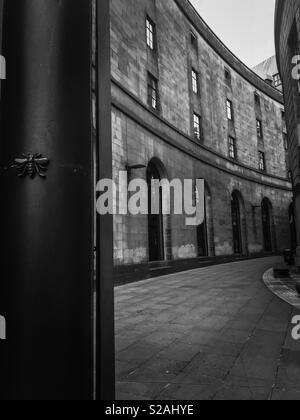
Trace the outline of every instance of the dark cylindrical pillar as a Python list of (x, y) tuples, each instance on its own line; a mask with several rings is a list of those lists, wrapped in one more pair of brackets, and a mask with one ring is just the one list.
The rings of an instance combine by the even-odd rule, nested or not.
[[(3, 53), (7, 61), (7, 80), (3, 85), (1, 107), (2, 126), (0, 144), (1, 188), (1, 243), (0, 315), (5, 316), (7, 324), (7, 341), (0, 341), (0, 399), (91, 399), (93, 394), (92, 319), (93, 250), (94, 184), (91, 122), (91, 0), (7, 0), (4, 9), (3, 40)], [(8, 169), (9, 165), (23, 153), (41, 154), (50, 161), (46, 180), (37, 175), (33, 180), (28, 176), (18, 178), (16, 169)]]
[[(109, 215), (102, 216), (98, 215), (96, 224), (97, 234), (97, 330), (97, 354), (96, 361), (97, 371), (102, 374), (97, 374), (96, 389), (96, 399), (112, 400), (115, 396), (115, 374), (114, 370), (115, 360), (114, 333), (114, 315), (113, 264), (113, 217)], [(98, 135), (97, 148), (97, 179), (112, 179), (112, 149), (111, 116), (111, 81), (110, 42), (110, 0), (97, 0), (97, 35), (97, 58), (96, 62), (97, 74), (97, 131)]]

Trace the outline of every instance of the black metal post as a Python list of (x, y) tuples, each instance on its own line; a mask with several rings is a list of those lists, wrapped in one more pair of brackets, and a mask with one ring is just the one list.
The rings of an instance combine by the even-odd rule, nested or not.
[[(94, 172), (95, 156), (92, 132), (91, 70), (92, 0), (65, 0), (61, 1), (37, 0), (6, 0), (4, 8), (3, 35), (3, 52), (7, 61), (7, 80), (3, 85), (1, 106), (0, 169), (1, 194), (1, 244), (0, 315), (5, 316), (7, 323), (7, 341), (0, 341), (0, 400), (91, 400), (95, 394), (93, 387), (93, 349), (94, 255), (95, 197)], [(99, 231), (98, 266), (98, 303), (98, 351), (100, 363), (96, 368), (100, 386), (108, 381), (108, 395), (101, 386), (99, 396), (109, 397), (113, 389), (113, 355), (106, 353), (113, 350), (112, 261), (108, 246), (112, 238), (111, 220), (98, 220)], [(101, 61), (102, 37), (99, 41), (100, 61), (99, 91), (106, 90), (106, 97), (100, 100), (99, 153), (100, 175), (110, 171), (111, 149), (107, 149), (110, 117), (104, 113), (105, 101), (109, 102), (107, 75), (104, 84), (101, 80), (109, 66)], [(110, 22), (106, 1), (100, 0), (99, 5), (100, 22)], [(50, 160), (46, 179), (40, 176), (44, 171), (44, 157)], [(19, 179), (17, 169), (9, 167), (19, 157), (19, 172), (25, 175)], [(106, 33), (103, 58), (107, 58), (107, 43), (110, 33)], [(34, 157), (22, 156), (23, 153), (42, 154)], [(104, 349), (101, 348), (103, 339), (107, 340)], [(104, 250), (100, 249), (106, 236)], [(106, 145), (101, 144), (103, 136)], [(102, 5), (105, 16), (101, 15)]]
[[(114, 369), (115, 359), (114, 336), (114, 318), (111, 316), (114, 306), (113, 273), (113, 218), (110, 214), (105, 216), (98, 216), (97, 223), (97, 306), (98, 310), (97, 323), (97, 388), (96, 398), (103, 400), (113, 400), (115, 397), (115, 374)], [(112, 179), (112, 151), (111, 118), (111, 78), (110, 55), (110, 0), (97, 0), (97, 63), (98, 87), (97, 91), (98, 115), (98, 180), (103, 179)]]

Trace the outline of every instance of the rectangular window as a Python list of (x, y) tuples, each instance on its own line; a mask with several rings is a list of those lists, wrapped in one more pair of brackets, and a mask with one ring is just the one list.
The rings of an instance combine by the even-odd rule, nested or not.
[(255, 103), (258, 107), (259, 106), (261, 105), (261, 100), (259, 94), (255, 93), (254, 95)]
[(199, 76), (198, 72), (196, 72), (193, 68), (192, 71), (192, 85), (193, 93), (198, 94), (199, 92)]
[(259, 152), (259, 170), (265, 172), (266, 170), (266, 166), (265, 153), (263, 152)]
[(158, 80), (153, 76), (149, 73), (148, 74), (148, 104), (152, 109), (157, 110), (159, 109), (159, 97), (158, 84)]
[(148, 17), (147, 16), (146, 23), (146, 32), (147, 46), (153, 51), (155, 48), (155, 25), (152, 20)]
[(190, 39), (191, 45), (195, 51), (198, 51), (198, 44), (196, 35), (192, 32), (190, 32)]
[(234, 138), (230, 136), (229, 139), (229, 155), (230, 159), (236, 160), (237, 159), (237, 155), (236, 142), (235, 138)]
[(229, 100), (227, 100), (227, 116), (228, 120), (233, 121), (234, 117), (233, 112), (233, 103)]
[(263, 132), (262, 121), (257, 119), (256, 122), (257, 135), (261, 140), (263, 137)]
[(282, 83), (281, 82), (280, 74), (278, 73), (279, 74), (275, 74), (273, 77), (273, 82), (275, 87), (277, 87), (281, 86)]
[(228, 85), (231, 86), (231, 74), (229, 70), (227, 69), (225, 69), (225, 80)]
[(194, 136), (196, 140), (200, 141), (201, 139), (201, 118), (198, 114), (194, 113), (193, 120), (194, 132)]

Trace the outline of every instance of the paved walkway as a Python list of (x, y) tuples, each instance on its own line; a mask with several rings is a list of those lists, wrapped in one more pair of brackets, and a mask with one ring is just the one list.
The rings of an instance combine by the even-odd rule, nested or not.
[(300, 399), (300, 341), (294, 341), (291, 336), (291, 317), (299, 312), (272, 294), (262, 282), (262, 274), (281, 260), (274, 257), (211, 267), (168, 276), (120, 287), (116, 291), (117, 399), (168, 400), (178, 399), (185, 400), (234, 400)]

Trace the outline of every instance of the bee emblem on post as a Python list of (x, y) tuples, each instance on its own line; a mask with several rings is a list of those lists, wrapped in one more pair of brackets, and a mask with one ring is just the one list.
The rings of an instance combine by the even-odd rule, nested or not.
[(15, 163), (12, 167), (16, 168), (18, 172), (18, 177), (22, 177), (29, 176), (32, 180), (37, 175), (43, 178), (46, 178), (46, 173), (48, 168), (47, 168), (50, 162), (49, 159), (43, 157), (42, 154), (38, 154), (26, 153), (28, 154), (23, 154), (21, 158), (15, 159)]

